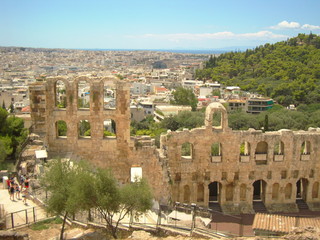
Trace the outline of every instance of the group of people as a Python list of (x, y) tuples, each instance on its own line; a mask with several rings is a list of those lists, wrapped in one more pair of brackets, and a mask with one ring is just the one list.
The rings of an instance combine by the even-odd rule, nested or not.
[(21, 192), (23, 202), (26, 206), (27, 204), (27, 198), (29, 186), (29, 178), (24, 175), (23, 174), (20, 178), (20, 181), (18, 182), (15, 177), (11, 177), (11, 178), (7, 180), (7, 185), (10, 198), (11, 201), (15, 201), (15, 196), (17, 200), (21, 200), (20, 195)]

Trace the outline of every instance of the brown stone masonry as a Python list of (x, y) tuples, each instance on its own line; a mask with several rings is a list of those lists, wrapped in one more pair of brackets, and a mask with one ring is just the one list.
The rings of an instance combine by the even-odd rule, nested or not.
[[(284, 130), (264, 133), (260, 130), (234, 131), (228, 127), (227, 112), (221, 103), (212, 103), (206, 108), (205, 125), (201, 128), (167, 133), (161, 136), (160, 149), (157, 149), (148, 137), (140, 138), (130, 137), (130, 89), (128, 83), (111, 78), (99, 78), (79, 77), (72, 79), (57, 77), (48, 79), (44, 82), (38, 82), (30, 86), (31, 113), (35, 133), (43, 134), (50, 156), (56, 156), (71, 153), (98, 166), (111, 168), (120, 182), (130, 182), (130, 167), (140, 166), (144, 175), (153, 187), (156, 198), (162, 202), (192, 202), (200, 205), (219, 204), (224, 212), (233, 213), (252, 213), (254, 201), (262, 202), (269, 211), (298, 211), (296, 201), (300, 199), (306, 202), (311, 210), (320, 210), (319, 177), (320, 159), (320, 129), (309, 129), (309, 131), (296, 131)], [(116, 126), (116, 136), (104, 137), (103, 133), (108, 121)], [(81, 121), (90, 122), (90, 136), (81, 136), (79, 128)], [(115, 106), (106, 108), (106, 85), (115, 98)], [(64, 121), (67, 127), (67, 136), (59, 136), (57, 129), (57, 121)], [(212, 126), (213, 115), (221, 116), (220, 126)], [(65, 100), (65, 108), (58, 107), (57, 103), (63, 96)], [(90, 105), (79, 106), (79, 95)], [(87, 83), (88, 89), (80, 94), (81, 90), (85, 89), (84, 83)], [(58, 90), (63, 84), (65, 91)]]

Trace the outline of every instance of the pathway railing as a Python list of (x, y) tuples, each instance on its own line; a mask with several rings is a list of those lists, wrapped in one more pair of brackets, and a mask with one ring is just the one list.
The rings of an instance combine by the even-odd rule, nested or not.
[[(240, 236), (244, 236), (246, 235), (243, 230), (244, 224), (242, 221), (242, 217), (225, 214), (221, 212), (215, 211), (209, 208), (205, 208), (199, 207), (194, 204), (185, 204), (175, 203), (174, 206), (163, 205), (157, 210), (150, 211), (139, 218), (135, 218), (128, 216), (120, 222), (121, 227), (127, 228), (146, 229), (160, 229), (171, 230), (178, 233), (186, 235), (197, 234), (217, 238), (224, 238)], [(89, 211), (82, 211), (77, 213), (71, 217), (71, 221), (75, 221), (80, 223), (89, 225), (91, 224), (95, 224), (106, 227), (106, 222), (101, 214), (97, 209), (92, 209)], [(36, 200), (41, 199), (44, 203), (49, 194), (42, 188), (30, 191), (30, 194)], [(226, 229), (225, 223), (231, 222), (233, 230)], [(252, 236), (251, 234), (247, 236)]]
[(42, 207), (32, 207), (27, 209), (14, 212), (7, 214), (5, 218), (6, 222), (6, 229), (12, 229), (23, 226), (43, 220), (47, 218), (47, 215), (39, 211)]

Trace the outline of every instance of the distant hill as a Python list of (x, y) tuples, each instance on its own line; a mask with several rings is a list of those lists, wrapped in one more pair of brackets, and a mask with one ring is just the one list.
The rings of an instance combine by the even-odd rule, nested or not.
[(245, 91), (257, 92), (273, 98), (283, 105), (306, 103), (307, 104), (320, 102), (320, 37), (312, 33), (310, 34), (300, 34), (296, 37), (280, 42), (273, 44), (266, 44), (251, 50), (249, 49), (244, 52), (230, 52), (222, 54), (218, 57), (212, 56), (206, 64), (205, 69), (197, 71), (196, 77), (200, 79), (218, 81), (223, 84), (240, 86)]

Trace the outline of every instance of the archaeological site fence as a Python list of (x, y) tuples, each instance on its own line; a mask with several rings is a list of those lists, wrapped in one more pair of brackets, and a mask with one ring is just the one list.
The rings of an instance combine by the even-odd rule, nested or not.
[[(247, 222), (246, 218), (241, 216), (228, 215), (218, 211), (208, 208), (200, 207), (194, 204), (188, 204), (176, 202), (173, 206), (165, 205), (161, 205), (146, 213), (138, 217), (133, 217), (129, 215), (120, 222), (120, 227), (138, 229), (151, 229), (149, 230), (163, 229), (185, 235), (196, 234), (211, 237), (219, 237), (253, 236), (253, 232)], [(82, 211), (72, 216), (70, 220), (86, 224), (96, 224), (102, 227), (106, 226), (106, 223), (103, 217), (99, 211), (95, 209), (91, 209), (90, 211)], [(35, 200), (44, 202), (48, 195), (42, 188), (32, 190), (31, 194)]]
[(32, 207), (30, 208), (10, 213), (5, 216), (6, 229), (12, 229), (23, 226), (38, 222), (47, 218), (47, 214), (42, 214), (40, 210), (42, 208), (40, 207)]

